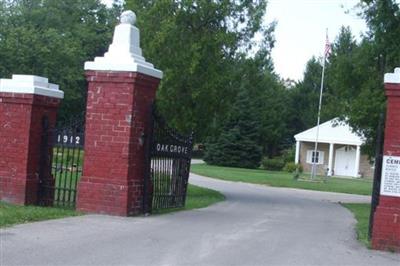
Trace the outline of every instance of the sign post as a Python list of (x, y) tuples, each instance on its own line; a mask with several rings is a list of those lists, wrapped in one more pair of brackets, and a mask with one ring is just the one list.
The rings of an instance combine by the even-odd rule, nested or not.
[(391, 196), (396, 197), (400, 197), (400, 156), (384, 156), (383, 158), (382, 175), (380, 195)]

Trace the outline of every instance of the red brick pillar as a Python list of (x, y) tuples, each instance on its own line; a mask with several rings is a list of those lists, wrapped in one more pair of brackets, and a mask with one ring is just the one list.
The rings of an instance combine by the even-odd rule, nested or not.
[(143, 184), (145, 173), (145, 161), (144, 136), (150, 126), (151, 110), (151, 105), (155, 98), (157, 88), (163, 73), (156, 69), (141, 56), (141, 50), (139, 46), (139, 31), (133, 24), (135, 19), (133, 12), (124, 12), (121, 17), (121, 24), (116, 27), (113, 41), (104, 57), (98, 57), (92, 62), (86, 62), (85, 67), (88, 84), (88, 94), (86, 115), (85, 146), (83, 173), (78, 186), (77, 209), (86, 212), (125, 216), (138, 214), (141, 210), (143, 201)]
[(43, 133), (43, 119), (47, 116), (50, 127), (55, 124), (57, 111), (61, 98), (63, 98), (63, 92), (59, 90), (57, 85), (49, 84), (47, 78), (24, 75), (13, 75), (12, 79), (0, 79), (0, 200), (7, 202), (18, 204), (36, 204), (38, 199), (39, 171), (40, 166), (42, 131)]
[(394, 251), (400, 252), (400, 69), (396, 69), (394, 74), (390, 73), (385, 75), (385, 90), (387, 98), (387, 107), (384, 146), (381, 187), (379, 204), (375, 212), (372, 237), (372, 246), (374, 249)]

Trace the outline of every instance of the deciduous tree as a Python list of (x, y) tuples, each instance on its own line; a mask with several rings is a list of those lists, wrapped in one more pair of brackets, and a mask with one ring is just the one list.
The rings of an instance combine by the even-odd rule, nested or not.
[(50, 82), (57, 83), (65, 93), (65, 98), (62, 105), (61, 116), (67, 117), (80, 112), (84, 110), (86, 85), (83, 66), (84, 62), (104, 53), (111, 40), (112, 33), (119, 11), (118, 7), (109, 9), (98, 0), (15, 0), (11, 1), (0, 1), (0, 77), (8, 78), (13, 74), (30, 74), (48, 77)]
[(264, 34), (266, 43), (272, 44), (272, 34), (273, 26), (263, 26), (262, 19), (265, 13), (266, 0), (240, 1), (210, 1), (190, 0), (186, 1), (168, 0), (149, 1), (145, 0), (127, 0), (125, 6), (137, 13), (138, 20), (137, 24), (141, 31), (143, 52), (146, 58), (165, 72), (157, 97), (159, 107), (170, 122), (183, 131), (195, 130), (197, 141), (201, 141), (213, 132), (218, 121), (224, 120), (235, 98), (238, 88), (233, 84), (237, 53), (247, 51), (253, 44), (252, 39), (257, 32)]

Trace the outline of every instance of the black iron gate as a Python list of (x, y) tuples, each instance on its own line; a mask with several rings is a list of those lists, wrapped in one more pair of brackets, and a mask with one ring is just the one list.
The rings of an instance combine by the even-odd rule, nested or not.
[(384, 140), (385, 115), (381, 113), (379, 123), (377, 130), (377, 135), (375, 151), (375, 163), (374, 176), (372, 193), (371, 202), (371, 207), (369, 221), (369, 226), (368, 237), (370, 240), (372, 236), (373, 226), (374, 214), (379, 203), (380, 191), (381, 178), (382, 172), (383, 148)]
[(174, 129), (170, 128), (162, 117), (158, 115), (155, 108), (152, 108), (152, 129), (147, 144), (147, 152), (148, 174), (147, 172), (144, 188), (144, 213), (148, 213), (162, 209), (183, 207), (185, 204), (188, 182), (193, 141), (193, 134), (186, 136), (180, 134)]
[(77, 185), (82, 172), (83, 161), (84, 127), (84, 114), (76, 118), (72, 119), (67, 123), (59, 123), (56, 128), (49, 128), (47, 116), (43, 118), (43, 130), (41, 148), (41, 156), (39, 176), (39, 204), (46, 206), (54, 206), (70, 208), (74, 208), (76, 203)]

